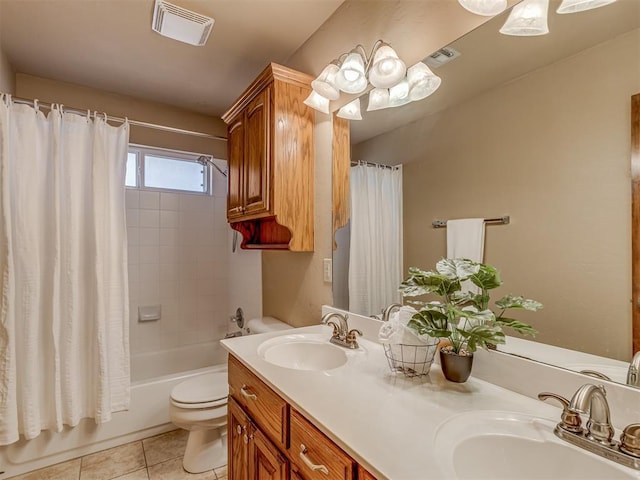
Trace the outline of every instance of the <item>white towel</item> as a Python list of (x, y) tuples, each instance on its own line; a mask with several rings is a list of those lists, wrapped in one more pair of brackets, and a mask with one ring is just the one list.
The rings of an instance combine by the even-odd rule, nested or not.
[(383, 344), (390, 344), (394, 345), (398, 344), (411, 345), (423, 345), (432, 341), (428, 335), (418, 335), (416, 331), (407, 326), (412, 317), (417, 311), (413, 308), (409, 306), (403, 306), (398, 311), (391, 314), (389, 321), (383, 323), (379, 331), (379, 342)]
[[(466, 219), (448, 220), (446, 229), (447, 231), (447, 258), (463, 258), (482, 263), (484, 254), (484, 243), (485, 227), (483, 218), (470, 218)], [(470, 280), (462, 283), (462, 291), (470, 291), (475, 293), (479, 293), (479, 289)]]
[(465, 258), (482, 264), (484, 252), (484, 239), (485, 231), (483, 218), (470, 218), (466, 219), (448, 220), (446, 229), (447, 231), (447, 258)]

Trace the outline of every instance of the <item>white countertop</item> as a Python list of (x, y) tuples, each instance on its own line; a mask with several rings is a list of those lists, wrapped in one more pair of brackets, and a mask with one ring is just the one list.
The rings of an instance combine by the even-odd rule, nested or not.
[(257, 347), (267, 339), (289, 333), (324, 333), (328, 342), (332, 331), (331, 327), (319, 325), (283, 331), (228, 339), (221, 342), (224, 347), (314, 424), (360, 464), (380, 479), (407, 480), (438, 478), (445, 476), (432, 452), (438, 427), (445, 421), (462, 412), (484, 410), (515, 412), (530, 414), (557, 422), (560, 417), (560, 409), (472, 377), (464, 385), (447, 381), (443, 376), (438, 365), (434, 363), (428, 377), (408, 378), (390, 371), (382, 346), (369, 340), (359, 340), (360, 349), (355, 351), (344, 350), (349, 359), (345, 365), (328, 371), (300, 371), (276, 366), (267, 362), (257, 354)]

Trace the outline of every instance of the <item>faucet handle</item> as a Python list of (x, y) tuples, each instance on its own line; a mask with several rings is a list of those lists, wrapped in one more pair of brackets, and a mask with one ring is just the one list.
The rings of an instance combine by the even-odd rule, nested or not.
[(562, 406), (563, 410), (559, 427), (567, 431), (575, 433), (581, 433), (583, 430), (581, 425), (582, 423), (581, 418), (579, 413), (571, 409), (569, 400), (557, 394), (550, 392), (542, 392), (538, 394), (538, 400), (545, 401), (548, 399), (553, 399), (559, 402)]
[(346, 337), (346, 342), (353, 346), (350, 348), (358, 348), (357, 339), (357, 335), (362, 336), (363, 334), (360, 330), (356, 329), (350, 329)]
[(340, 326), (333, 320), (329, 320), (325, 323), (328, 325), (331, 325), (333, 328), (332, 336), (335, 337), (339, 337), (340, 335)]
[(620, 437), (620, 450), (635, 457), (640, 457), (640, 423), (631, 424), (626, 427)]

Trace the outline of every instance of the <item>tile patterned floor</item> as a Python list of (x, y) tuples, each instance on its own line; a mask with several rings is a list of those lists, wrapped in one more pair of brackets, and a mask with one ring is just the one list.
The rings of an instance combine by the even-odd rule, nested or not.
[(191, 474), (182, 469), (182, 458), (186, 444), (188, 432), (184, 430), (179, 429), (166, 433), (98, 452), (35, 471), (11, 478), (11, 480), (173, 480), (227, 480), (227, 470), (226, 466), (198, 474)]

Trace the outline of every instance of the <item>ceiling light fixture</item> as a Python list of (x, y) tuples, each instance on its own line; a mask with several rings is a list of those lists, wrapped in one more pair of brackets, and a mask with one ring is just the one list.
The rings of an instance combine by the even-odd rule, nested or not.
[[(516, 36), (536, 36), (548, 34), (548, 16), (549, 0), (523, 0), (513, 7), (503, 27), (499, 30), (501, 34)], [(505, 10), (507, 6), (507, 0), (457, 0), (460, 5), (474, 14), (488, 16), (494, 16)], [(563, 0), (555, 13), (564, 14), (581, 12), (605, 6), (618, 0)]]
[(340, 108), (336, 116), (346, 119), (351, 120), (362, 120), (360, 103), (360, 99), (356, 97), (356, 99)]
[[(320, 74), (311, 84), (313, 90), (304, 103), (324, 113), (329, 113), (329, 101), (338, 100), (341, 91), (348, 94), (359, 94), (374, 86), (369, 95), (368, 111), (376, 110), (393, 106), (400, 106), (410, 102), (423, 99), (432, 94), (439, 86), (441, 81), (424, 63), (419, 63), (408, 69), (391, 46), (379, 39), (375, 44), (369, 57), (362, 45), (358, 45), (351, 51), (342, 55), (324, 68)], [(354, 120), (361, 119), (360, 108), (360, 100), (351, 102), (340, 109), (338, 116)]]
[(316, 91), (312, 90), (311, 94), (305, 99), (303, 103), (316, 110), (326, 114), (330, 114), (329, 107), (329, 99), (317, 93)]
[(523, 0), (522, 2), (514, 6), (503, 27), (499, 30), (501, 34), (516, 36), (534, 36), (543, 35), (549, 33), (547, 19), (549, 0)]
[(507, 6), (507, 0), (458, 0), (459, 4), (469, 11), (475, 14), (485, 16), (494, 16), (504, 11)]
[(608, 5), (616, 1), (617, 0), (563, 0), (561, 4), (556, 11), (558, 14), (562, 14), (575, 13), (589, 10)]

